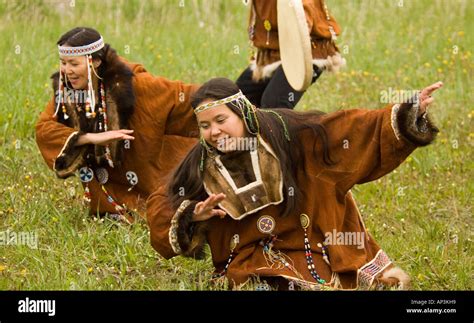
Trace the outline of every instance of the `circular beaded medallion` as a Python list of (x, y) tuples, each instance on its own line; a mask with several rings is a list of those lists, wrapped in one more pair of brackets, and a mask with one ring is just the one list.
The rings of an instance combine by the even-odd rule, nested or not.
[(257, 222), (257, 227), (260, 232), (266, 234), (271, 234), (275, 227), (275, 221), (272, 216), (266, 215), (264, 215), (260, 217)]
[(131, 185), (137, 185), (138, 181), (138, 177), (136, 173), (132, 171), (127, 171), (126, 173), (126, 177), (128, 181)]
[(96, 171), (96, 176), (99, 182), (99, 183), (104, 184), (108, 181), (109, 176), (108, 171), (104, 168), (98, 168)]
[(304, 228), (302, 229), (306, 229), (308, 228), (310, 223), (310, 219), (309, 219), (308, 215), (305, 214), (301, 214), (300, 216), (300, 220), (301, 226)]
[(79, 171), (80, 180), (85, 183), (92, 181), (94, 174), (93, 170), (91, 168), (87, 167), (81, 167)]

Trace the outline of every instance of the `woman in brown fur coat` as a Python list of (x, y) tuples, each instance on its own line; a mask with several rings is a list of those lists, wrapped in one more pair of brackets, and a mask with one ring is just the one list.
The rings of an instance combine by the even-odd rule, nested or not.
[(274, 283), (280, 288), (288, 288), (288, 284), (305, 289), (367, 289), (380, 284), (408, 287), (409, 277), (399, 268), (394, 266), (387, 255), (367, 231), (351, 192), (352, 186), (375, 180), (389, 173), (400, 165), (416, 148), (430, 144), (438, 131), (428, 117), (427, 107), (434, 99), (429, 95), (443, 85), (439, 82), (427, 87), (409, 103), (395, 104), (376, 110), (344, 110), (326, 114), (315, 112), (300, 113), (286, 109), (256, 109), (233, 82), (226, 79), (212, 79), (196, 92), (192, 102), (201, 132), (201, 144), (194, 147), (180, 165), (168, 186), (163, 186), (151, 195), (147, 204), (147, 216), (150, 228), (152, 245), (165, 259), (180, 255), (202, 258), (205, 242), (209, 244), (217, 277), (226, 277), (232, 286), (239, 286), (256, 276)]
[(190, 96), (198, 87), (150, 75), (142, 65), (130, 63), (119, 57), (114, 49), (104, 42), (100, 34), (95, 29), (78, 27), (64, 34), (58, 41), (60, 57), (60, 71), (52, 75), (54, 95), (40, 116), (36, 126), (36, 140), (44, 160), (59, 178), (66, 178), (78, 172), (85, 190), (85, 198), (90, 204), (90, 213), (108, 214), (123, 220), (132, 221), (131, 211), (137, 211), (144, 215), (145, 199), (197, 141), (198, 130), (190, 103)]

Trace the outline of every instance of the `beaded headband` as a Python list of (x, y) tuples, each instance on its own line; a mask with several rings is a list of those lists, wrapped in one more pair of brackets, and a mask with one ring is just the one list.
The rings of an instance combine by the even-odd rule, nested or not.
[(203, 104), (197, 107), (194, 111), (196, 115), (204, 111), (213, 107), (231, 102), (237, 100), (242, 99), (246, 100), (247, 99), (243, 93), (239, 90), (239, 92), (231, 96), (221, 99)]
[(87, 45), (74, 47), (64, 46), (58, 46), (59, 54), (63, 56), (82, 56), (91, 54), (103, 48), (104, 46), (104, 41), (102, 37), (100, 37), (100, 39), (92, 43)]

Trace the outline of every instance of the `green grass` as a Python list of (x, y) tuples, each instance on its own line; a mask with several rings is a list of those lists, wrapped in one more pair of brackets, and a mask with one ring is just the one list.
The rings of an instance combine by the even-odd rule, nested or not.
[[(0, 1), (1, 62), (0, 132), (0, 231), (32, 231), (38, 234), (38, 249), (22, 245), (0, 245), (0, 290), (34, 289), (143, 290), (183, 289), (198, 290), (216, 289), (209, 282), (212, 265), (209, 257), (202, 262), (179, 257), (166, 261), (150, 247), (148, 230), (144, 221), (130, 227), (90, 218), (81, 202), (82, 190), (76, 179), (58, 180), (44, 163), (34, 141), (34, 123), (52, 94), (49, 77), (57, 69), (58, 60), (55, 42), (62, 33), (76, 26), (91, 26), (99, 30), (107, 41), (129, 60), (143, 63), (152, 73), (197, 84), (217, 75), (235, 79), (247, 64), (248, 48), (246, 29), (248, 10), (239, 0), (184, 1), (184, 7), (179, 7), (179, 1), (83, 1), (76, 0), (75, 7), (69, 7), (69, 1)], [(357, 187), (353, 191), (369, 230), (394, 261), (409, 273), (417, 290), (444, 290), (473, 289), (473, 157), (474, 139), (472, 102), (474, 6), (470, 0), (447, 1), (404, 0), (402, 8), (399, 0), (371, 0), (328, 2), (329, 8), (344, 29), (337, 42), (348, 63), (347, 68), (337, 75), (324, 74), (308, 91), (299, 105), (299, 109), (318, 109), (329, 112), (343, 108), (365, 107), (370, 109), (381, 107), (380, 92), (389, 89), (417, 89), (441, 79), (446, 84), (437, 94), (432, 113), (441, 132), (436, 142), (428, 147), (415, 151), (397, 171), (374, 182)]]

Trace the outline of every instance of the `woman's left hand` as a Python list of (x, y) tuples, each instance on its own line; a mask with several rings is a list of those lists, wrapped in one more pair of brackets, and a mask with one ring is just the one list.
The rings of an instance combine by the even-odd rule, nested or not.
[(194, 222), (207, 220), (212, 217), (217, 216), (223, 218), (226, 214), (226, 212), (220, 209), (216, 208), (218, 204), (224, 200), (226, 196), (223, 192), (218, 194), (212, 194), (204, 201), (197, 203), (194, 210), (193, 219)]
[(427, 111), (428, 106), (434, 101), (434, 98), (430, 96), (433, 92), (439, 89), (443, 86), (443, 82), (439, 81), (427, 87), (422, 90), (419, 96), (420, 103), (420, 107), (419, 111), (418, 116), (420, 116)]

